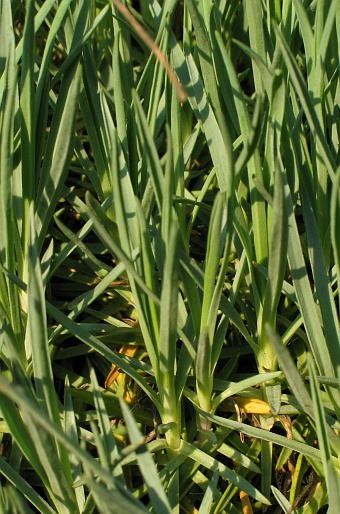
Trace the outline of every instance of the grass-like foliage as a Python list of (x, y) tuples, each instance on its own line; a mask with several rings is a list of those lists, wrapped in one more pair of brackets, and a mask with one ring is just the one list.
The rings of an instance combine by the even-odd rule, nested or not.
[(340, 2), (336, 0), (165, 0), (115, 1), (89, 0), (0, 0), (0, 443), (0, 513), (167, 513), (230, 514), (259, 512), (312, 514), (320, 512), (336, 513), (340, 503), (340, 343), (339, 314), (340, 240)]

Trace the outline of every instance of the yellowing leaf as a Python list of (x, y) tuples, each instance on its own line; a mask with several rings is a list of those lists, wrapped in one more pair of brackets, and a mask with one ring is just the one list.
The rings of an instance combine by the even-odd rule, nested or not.
[[(134, 403), (137, 396), (138, 390), (137, 384), (134, 384), (132, 392), (129, 387), (131, 383), (131, 378), (126, 376), (126, 374), (121, 372), (119, 366), (113, 365), (105, 381), (104, 386), (105, 388), (109, 388), (113, 383), (115, 381), (117, 381), (118, 387), (125, 379), (124, 390), (124, 394), (123, 399), (128, 403)], [(130, 357), (134, 357), (138, 349), (137, 345), (128, 343), (126, 343), (120, 348), (119, 353), (123, 354)]]
[(241, 490), (239, 494), (242, 506), (242, 514), (253, 514), (253, 511), (248, 494)]
[(271, 412), (269, 404), (261, 400), (257, 399), (242, 397), (230, 397), (221, 404), (222, 409), (228, 411), (236, 411), (237, 408), (245, 414), (271, 414)]

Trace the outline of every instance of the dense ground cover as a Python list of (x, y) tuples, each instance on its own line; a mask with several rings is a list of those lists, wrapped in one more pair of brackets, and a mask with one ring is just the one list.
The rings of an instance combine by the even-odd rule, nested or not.
[(143, 513), (299, 513), (336, 512), (340, 503), (339, 473), (340, 363), (339, 309), (340, 197), (339, 187), (340, 1), (298, 0), (145, 1), (126, 3), (89, 0), (0, 0), (0, 225), (0, 334), (0, 513)]

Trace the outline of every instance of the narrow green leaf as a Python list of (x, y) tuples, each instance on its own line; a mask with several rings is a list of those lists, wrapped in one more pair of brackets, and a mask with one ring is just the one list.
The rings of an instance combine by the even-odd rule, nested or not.
[(297, 18), (299, 22), (299, 27), (301, 31), (303, 39), (305, 52), (306, 52), (306, 61), (307, 65), (308, 75), (310, 75), (314, 60), (314, 37), (310, 21), (306, 10), (303, 5), (302, 0), (293, 0), (294, 7), (296, 11)]
[[(255, 0), (246, 3), (246, 10), (249, 27), (250, 48), (257, 53), (264, 62), (266, 61), (266, 51), (264, 38), (263, 23), (263, 17), (262, 4), (260, 0)], [(261, 75), (258, 69), (254, 66), (253, 70), (256, 94), (263, 94), (263, 85)]]
[[(77, 444), (79, 444), (77, 422), (71, 395), (67, 389), (70, 385), (68, 375), (65, 379), (64, 404), (64, 421), (63, 426), (65, 434)], [(82, 474), (82, 469), (79, 461), (74, 455), (70, 454), (69, 459), (72, 477), (74, 483), (80, 479)], [(83, 486), (75, 487), (75, 494), (79, 511), (82, 512), (85, 504), (85, 491)]]
[(112, 186), (110, 173), (111, 149), (111, 136), (108, 124), (112, 125), (111, 114), (106, 113), (106, 101), (104, 96), (99, 93), (98, 88), (97, 73), (94, 55), (88, 44), (84, 49), (84, 59), (83, 74), (84, 88), (79, 96), (80, 106), (82, 112), (89, 138), (96, 166), (96, 170), (101, 184), (101, 197), (102, 202), (112, 191)]
[(337, 314), (331, 286), (327, 272), (324, 252), (322, 246), (315, 218), (307, 195), (305, 189), (301, 186), (301, 197), (304, 215), (305, 224), (307, 235), (308, 249), (318, 301), (321, 311), (326, 342), (328, 343), (328, 350), (335, 370), (340, 367), (340, 335), (339, 322)]
[(298, 230), (297, 224), (293, 209), (292, 198), (287, 183), (284, 184), (289, 227), (288, 248), (288, 260), (297, 297), (299, 303), (299, 307), (303, 320), (311, 349), (314, 355), (316, 364), (321, 375), (334, 377), (334, 369), (330, 357), (323, 331), (320, 323), (309, 280), (303, 255), (300, 236)]
[(159, 391), (163, 407), (162, 420), (163, 423), (173, 423), (177, 426), (171, 429), (165, 434), (170, 447), (178, 448), (181, 429), (181, 416), (180, 403), (175, 386), (175, 379), (177, 365), (176, 360), (177, 325), (178, 305), (178, 290), (177, 251), (179, 236), (178, 228), (175, 221), (171, 224), (169, 238), (166, 244), (166, 257), (161, 295), (160, 314), (159, 353)]
[(60, 424), (60, 419), (57, 399), (54, 387), (53, 375), (51, 363), (50, 349), (48, 345), (47, 326), (45, 301), (40, 264), (38, 256), (36, 241), (36, 237), (34, 225), (33, 208), (31, 208), (30, 225), (30, 239), (28, 251), (28, 285), (27, 289), (28, 299), (28, 323), (30, 350), (32, 354), (34, 373), (34, 378), (37, 398), (42, 410), (46, 412), (52, 421)]
[[(8, 52), (4, 60), (6, 64), (3, 75), (4, 89), (1, 100), (0, 125), (0, 168), (1, 172), (0, 191), (0, 227), (2, 236), (0, 243), (0, 262), (7, 270), (15, 275), (17, 274), (16, 263), (19, 258), (19, 252), (16, 256), (15, 247), (15, 237), (18, 231), (13, 206), (13, 155), (14, 149), (13, 145), (15, 105), (17, 92), (17, 80), (14, 59), (14, 33), (10, 30), (7, 41), (4, 47)], [(17, 289), (13, 282), (5, 279), (1, 272), (0, 283), (0, 296), (1, 304), (13, 328), (17, 342), (17, 347), (23, 362), (26, 360), (24, 354), (20, 304)]]
[(22, 68), (20, 80), (20, 102), (21, 124), (21, 132), (22, 194), (22, 235), (21, 239), (23, 251), (27, 248), (29, 237), (29, 218), (30, 206), (34, 198), (36, 180), (35, 175), (35, 93), (34, 75), (35, 55), (34, 20), (34, 0), (26, 0), (26, 13), (23, 38), (23, 42), (25, 49), (22, 60)]
[[(186, 0), (186, 4), (194, 27), (199, 60), (206, 93), (216, 114), (222, 111), (219, 99), (214, 67), (213, 68), (211, 43), (209, 39), (210, 25), (211, 22), (209, 13), (200, 13), (198, 6), (200, 5), (193, 0)], [(203, 3), (201, 7), (205, 11), (207, 4)]]
[(59, 323), (72, 334), (91, 348), (95, 350), (106, 358), (110, 362), (116, 365), (125, 373), (133, 378), (152, 400), (156, 407), (161, 411), (161, 405), (154, 391), (141, 376), (138, 372), (133, 369), (127, 362), (116, 353), (112, 351), (103, 343), (97, 338), (88, 332), (78, 324), (71, 320), (59, 310), (51, 304), (47, 302), (46, 307), (48, 313)]
[(68, 170), (69, 163), (73, 152), (73, 144), (75, 133), (75, 114), (78, 101), (78, 96), (80, 85), (81, 71), (76, 62), (75, 65), (64, 78), (60, 90), (53, 118), (45, 153), (36, 200), (36, 220), (38, 231), (39, 248), (41, 247), (45, 237), (47, 229), (56, 205), (59, 199), (60, 195)]
[(284, 60), (290, 74), (292, 84), (300, 100), (308, 121), (310, 127), (316, 140), (316, 144), (331, 179), (334, 183), (336, 166), (318, 118), (304, 80), (296, 62), (292, 55), (290, 50), (279, 29), (275, 26), (275, 30), (280, 47), (281, 48)]
[[(136, 451), (136, 455), (142, 474), (147, 485), (148, 493), (155, 511), (160, 513), (169, 514), (172, 512), (169, 502), (165, 494), (161, 483), (153, 460), (144, 443)], [(122, 411), (130, 438), (131, 443), (136, 443), (142, 440), (142, 436), (126, 404), (122, 401), (120, 401)]]
[[(252, 212), (253, 233), (256, 259), (258, 263), (266, 265), (268, 257), (268, 243), (267, 220), (265, 204), (254, 183), (254, 179), (263, 182), (263, 174), (259, 151), (256, 147), (248, 164), (248, 175), (250, 194), (250, 200)], [(216, 34), (219, 50), (221, 54), (226, 71), (227, 71), (233, 93), (233, 100), (237, 111), (238, 119), (244, 143), (251, 138), (251, 122), (245, 99), (241, 88), (235, 68), (220, 35)], [(261, 278), (259, 278), (259, 285), (261, 292), (265, 285)], [(256, 303), (256, 312), (259, 313), (260, 309), (260, 305)]]
[(228, 174), (232, 169), (232, 158), (231, 149), (226, 146), (227, 141), (225, 141), (212, 108), (204, 91), (203, 86), (197, 68), (191, 55), (188, 53), (186, 57), (187, 66), (189, 73), (194, 95), (198, 106), (197, 118), (201, 120), (207, 143), (210, 150), (213, 163), (215, 167), (221, 191), (228, 191)]
[(311, 385), (311, 390), (315, 416), (316, 432), (319, 446), (322, 458), (323, 467), (325, 472), (325, 476), (329, 495), (329, 514), (336, 512), (336, 505), (339, 505), (340, 499), (340, 482), (332, 463), (332, 457), (329, 438), (329, 432), (325, 416), (324, 408), (316, 376), (314, 365), (310, 355), (308, 357), (308, 366)]
[(265, 358), (265, 362), (259, 361), (260, 371), (265, 368), (269, 370), (275, 369), (275, 355), (265, 333), (264, 324), (269, 323), (275, 328), (277, 307), (279, 302), (284, 278), (286, 271), (288, 244), (288, 219), (285, 201), (282, 177), (283, 171), (278, 165), (274, 178), (274, 193), (271, 232), (271, 238), (268, 268), (268, 280), (264, 299), (262, 319), (262, 330), (260, 336), (259, 342)]
[[(126, 494), (125, 490), (109, 489), (101, 484), (96, 480), (92, 479), (91, 474), (85, 476), (87, 484), (93, 495), (95, 505), (89, 509), (89, 512), (93, 512), (97, 505), (99, 512), (109, 512), (113, 514), (120, 514), (123, 512), (128, 512), (132, 514), (145, 514), (149, 512), (143, 504), (137, 500), (134, 496)], [(83, 514), (87, 514), (85, 510)]]
[(144, 157), (147, 161), (149, 168), (149, 174), (153, 189), (153, 193), (155, 197), (158, 208), (161, 213), (162, 208), (164, 185), (164, 178), (153, 136), (148, 125), (144, 111), (142, 107), (140, 99), (135, 91), (133, 93), (134, 105), (137, 121), (137, 128), (141, 146), (144, 148), (143, 153)]
[[(27, 460), (34, 465), (35, 471), (40, 477), (45, 486), (48, 486), (48, 481), (45, 470), (43, 468), (39, 459), (35, 444), (30, 434), (27, 430), (26, 426), (18, 410), (12, 400), (8, 398), (5, 394), (1, 394), (1, 409), (2, 415), (8, 426), (11, 434), (16, 443)], [(24, 390), (16, 385), (20, 395), (24, 396)], [(6, 388), (11, 387), (10, 383), (6, 382)]]
[[(229, 418), (225, 418), (205, 412), (197, 407), (194, 407), (200, 414), (218, 425), (237, 431), (258, 439), (268, 441), (283, 447), (286, 448), (286, 447), (303, 454), (312, 459), (315, 459), (321, 462), (321, 454), (319, 450), (306, 444), (296, 440), (290, 439), (286, 437), (278, 435), (267, 430), (256, 428)], [(338, 459), (333, 458), (332, 462), (336, 465)]]
[(135, 269), (130, 259), (117, 243), (113, 239), (109, 234), (105, 227), (101, 224), (97, 213), (99, 209), (98, 208), (98, 204), (88, 192), (86, 198), (88, 206), (90, 211), (93, 224), (99, 236), (102, 240), (108, 249), (122, 261), (123, 261), (126, 269), (132, 276), (135, 281), (141, 289), (155, 301), (155, 303), (159, 304), (159, 298), (155, 294), (155, 293), (148, 288), (142, 278), (138, 274)]
[(210, 514), (212, 506), (214, 500), (214, 496), (216, 496), (217, 488), (217, 486), (219, 475), (217, 471), (214, 471), (214, 472), (206, 490), (199, 508), (198, 513), (199, 514)]
[[(240, 489), (248, 494), (252, 497), (266, 505), (270, 505), (269, 500), (240, 475), (229, 469), (229, 468), (201, 450), (193, 445), (185, 441), (182, 441), (179, 451), (208, 469), (214, 472), (217, 471), (221, 477), (225, 478)], [(217, 418), (212, 415), (208, 417), (211, 419)], [(201, 410), (200, 413), (205, 414)]]
[(100, 392), (98, 383), (94, 369), (91, 369), (90, 373), (91, 381), (93, 388), (93, 394), (95, 406), (98, 418), (98, 422), (101, 434), (101, 439), (105, 453), (106, 467), (102, 461), (102, 465), (108, 470), (113, 472), (113, 475), (121, 480), (124, 485), (125, 482), (122, 468), (118, 465), (111, 469), (113, 463), (118, 456), (118, 452), (112, 432), (112, 429), (103, 398)]
[[(60, 426), (60, 420), (57, 397), (55, 392), (51, 362), (50, 351), (48, 344), (45, 302), (40, 265), (38, 257), (34, 222), (33, 205), (30, 212), (30, 238), (28, 252), (28, 287), (27, 291), (28, 295), (28, 328), (30, 335), (30, 349), (32, 353), (35, 386), (38, 403), (42, 411), (52, 420)], [(66, 504), (73, 505), (71, 489), (67, 487), (67, 481), (66, 476), (71, 474), (67, 455), (62, 447), (58, 448), (54, 441), (48, 436), (44, 437), (45, 440), (43, 444), (47, 446), (46, 450), (52, 454), (60, 452), (60, 458), (63, 462), (63, 468), (60, 466), (59, 472), (64, 469), (65, 475), (63, 472), (59, 477), (61, 485), (59, 494), (65, 498)], [(48, 466), (47, 469), (52, 489), (53, 485), (57, 479), (57, 476), (52, 467)], [(44, 461), (44, 466), (46, 467), (45, 451), (40, 456)], [(38, 433), (34, 431), (34, 424), (30, 428), (34, 436)], [(57, 494), (59, 487), (54, 490)], [(57, 469), (57, 462), (54, 463)]]
[(282, 492), (274, 486), (270, 486), (274, 496), (283, 510), (283, 511), (287, 513), (288, 511), (292, 514), (296, 514), (296, 510), (291, 510), (291, 505)]
[(139, 230), (135, 202), (136, 204), (135, 196), (127, 166), (121, 146), (117, 138), (117, 133), (115, 128), (113, 127), (111, 135), (111, 146), (112, 150), (111, 163), (111, 174), (112, 186), (114, 193), (114, 207), (121, 245), (123, 250), (129, 255), (131, 250), (140, 245), (139, 236)]
[[(110, 10), (110, 5), (104, 6), (88, 29), (84, 31), (84, 25), (82, 30), (80, 26), (74, 30), (74, 35), (68, 56), (66, 58), (58, 69), (51, 82), (51, 88), (53, 88), (71, 66), (77, 61), (88, 40)], [(49, 50), (50, 46), (48, 43), (52, 44), (53, 40), (52, 38), (55, 32), (59, 29), (61, 24), (65, 23), (63, 19), (72, 1), (68, 0), (63, 0), (53, 20), (52, 26), (49, 33), (48, 40), (45, 47)], [(83, 12), (83, 21), (87, 21), (88, 3), (84, 3)], [(44, 69), (42, 65), (40, 69)]]
[[(70, 302), (69, 306), (72, 310), (68, 316), (70, 319), (74, 319), (82, 312), (88, 307), (100, 296), (105, 292), (112, 282), (116, 281), (125, 271), (125, 267), (123, 263), (119, 263), (116, 267), (111, 270), (95, 287), (87, 293), (76, 298), (71, 302)], [(58, 326), (52, 333), (49, 338), (49, 343), (53, 342), (56, 337), (61, 333), (62, 327)], [(133, 259), (137, 256), (139, 252), (137, 251), (132, 254)]]
[[(340, 167), (337, 170), (336, 180), (333, 186), (331, 196), (331, 236), (335, 262), (336, 276), (337, 280), (338, 288), (340, 287), (340, 239), (338, 235), (340, 231)], [(340, 304), (338, 310), (340, 315)], [(339, 370), (337, 370), (337, 374), (339, 374)]]
[(261, 373), (237, 382), (231, 382), (226, 389), (214, 398), (213, 407), (215, 411), (221, 402), (234, 395), (236, 395), (247, 389), (264, 383), (282, 379), (282, 371), (277, 371), (275, 372), (265, 373)]
[[(198, 343), (195, 366), (197, 396), (201, 407), (210, 413), (211, 405), (212, 388), (213, 380), (213, 376), (211, 368), (211, 342), (209, 336), (209, 331), (207, 327), (201, 332)], [(205, 429), (205, 425), (201, 425), (201, 429)]]
[(209, 327), (208, 332), (211, 340), (215, 328), (209, 324), (209, 317), (212, 300), (215, 288), (216, 277), (218, 273), (220, 260), (224, 245), (226, 236), (226, 229), (225, 225), (226, 221), (226, 202), (223, 194), (219, 194), (215, 199), (210, 221), (208, 235), (204, 275), (204, 289), (201, 319), (201, 330), (203, 330), (207, 327)]
[[(119, 493), (117, 499), (121, 497), (126, 507), (127, 501), (131, 504), (139, 507), (140, 503), (135, 500), (133, 496), (115, 480), (111, 473), (101, 467), (99, 463), (87, 452), (66, 435), (58, 425), (52, 422), (44, 415), (41, 412), (34, 403), (21, 393), (23, 391), (14, 384), (10, 384), (2, 375), (0, 378), (0, 393), (5, 396), (12, 402), (18, 404), (25, 419), (33, 423), (36, 430), (40, 427), (45, 433), (56, 439), (77, 457), (85, 468), (103, 481), (107, 489), (114, 491), (118, 489)], [(76, 512), (75, 506), (70, 504), (68, 512)], [(56, 487), (55, 492), (59, 489), (60, 480)], [(67, 510), (60, 508), (60, 512), (67, 512)], [(141, 507), (138, 512), (146, 512)]]
[[(293, 360), (287, 348), (283, 344), (280, 338), (271, 327), (267, 323), (266, 328), (267, 332), (278, 358), (279, 363), (286, 377), (288, 383), (291, 389), (303, 410), (314, 422), (315, 420), (315, 413), (311, 397), (304, 383), (298, 370), (295, 365)], [(328, 424), (327, 426), (327, 434), (332, 448), (335, 452), (339, 452), (340, 448), (340, 441)]]
[[(0, 7), (0, 34), (2, 38), (2, 44), (0, 50), (0, 75), (1, 79), (0, 84), (0, 103), (2, 106), (2, 100), (3, 94), (6, 88), (3, 88), (4, 76), (4, 72), (6, 68), (6, 61), (11, 51), (14, 52), (14, 45), (13, 47), (14, 40), (13, 25), (11, 4), (10, 0), (2, 0)], [(12, 45), (12, 51), (10, 49)]]
[[(36, 34), (48, 15), (49, 12), (55, 4), (55, 0), (46, 0), (42, 5), (35, 17), (34, 22), (34, 30)], [(22, 56), (24, 43), (24, 39), (21, 39), (16, 48), (15, 55), (16, 62), (18, 63)]]

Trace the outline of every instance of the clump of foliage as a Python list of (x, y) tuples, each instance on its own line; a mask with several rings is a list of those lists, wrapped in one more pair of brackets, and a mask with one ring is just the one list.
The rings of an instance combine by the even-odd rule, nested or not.
[(22, 513), (171, 512), (208, 514), (266, 512), (310, 514), (335, 511), (340, 503), (339, 466), (340, 393), (339, 268), (340, 244), (339, 99), (340, 5), (337, 0), (224, 0), (213, 2), (197, 0), (128, 3), (87, 0), (0, 0), (0, 267), (0, 365), (0, 511)]

